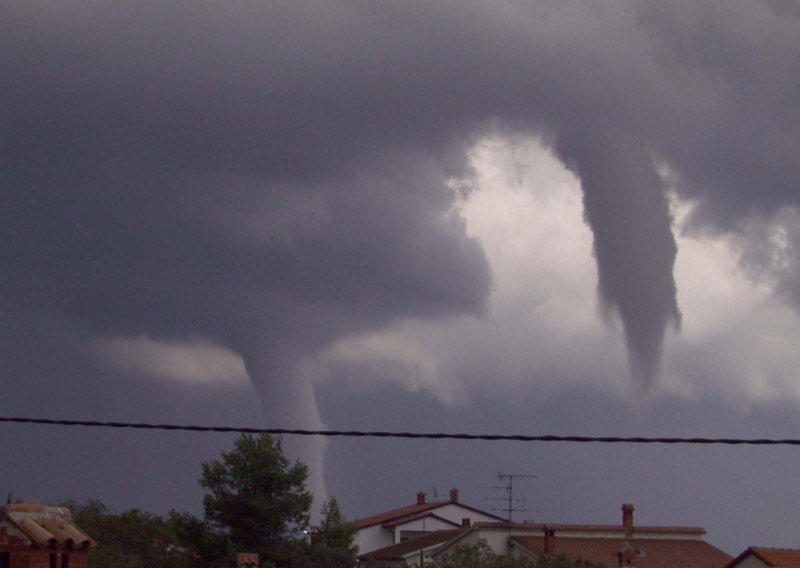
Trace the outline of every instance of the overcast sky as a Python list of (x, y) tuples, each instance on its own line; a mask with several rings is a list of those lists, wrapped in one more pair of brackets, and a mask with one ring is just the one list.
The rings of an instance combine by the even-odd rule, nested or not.
[[(389, 429), (541, 434), (793, 437), (800, 435), (800, 159), (800, 7), (791, 1), (701, 2), (231, 2), (109, 3), (24, 0), (5, 4), (0, 22), (2, 194), (0, 225), (0, 415), (284, 427)], [(309, 464), (316, 496), (335, 495), (352, 518), (408, 503), (418, 489), (443, 495), (454, 485), (474, 507), (492, 508), (498, 471), (539, 475), (523, 483), (528, 519), (567, 522), (618, 522), (620, 503), (633, 501), (640, 522), (706, 526), (709, 540), (732, 554), (752, 545), (797, 546), (799, 454), (791, 448), (625, 447), (285, 438), (286, 450)], [(200, 510), (199, 463), (232, 444), (230, 435), (118, 432), (7, 425), (0, 427), (0, 490), (31, 500), (97, 497), (116, 508)]]

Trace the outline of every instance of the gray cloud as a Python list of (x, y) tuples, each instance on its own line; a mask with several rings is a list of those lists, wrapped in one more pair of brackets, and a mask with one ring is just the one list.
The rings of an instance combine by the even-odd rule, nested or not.
[[(302, 364), (339, 338), (384, 327), (401, 318), (435, 318), (483, 311), (491, 283), (485, 254), (450, 211), (454, 198), (445, 181), (469, 174), (464, 150), (485, 132), (537, 134), (581, 177), (587, 221), (592, 228), (602, 301), (622, 319), (633, 374), (645, 385), (657, 376), (665, 328), (679, 318), (673, 269), (676, 251), (666, 199), (654, 159), (674, 170), (680, 195), (698, 201), (694, 224), (722, 231), (740, 231), (740, 220), (797, 205), (800, 172), (795, 150), (800, 131), (797, 105), (800, 19), (783, 3), (678, 4), (619, 2), (603, 7), (585, 2), (409, 4), (374, 6), (344, 2), (248, 4), (181, 2), (159, 5), (12, 3), (1, 22), (3, 82), (4, 207), (0, 211), (1, 304), (22, 318), (43, 314), (81, 329), (86, 338), (146, 335), (158, 339), (208, 338), (241, 354), (264, 399), (268, 419), (301, 417), (272, 396), (290, 380), (306, 395), (306, 421), (318, 421)], [(786, 287), (797, 287), (787, 269)]]

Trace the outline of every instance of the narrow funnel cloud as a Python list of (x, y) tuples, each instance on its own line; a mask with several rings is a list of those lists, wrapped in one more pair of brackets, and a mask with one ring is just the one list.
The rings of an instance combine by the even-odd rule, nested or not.
[(662, 183), (646, 150), (636, 139), (622, 132), (590, 131), (591, 135), (568, 141), (560, 147), (561, 156), (580, 176), (584, 197), (585, 216), (594, 234), (594, 252), (597, 261), (600, 297), (606, 308), (620, 315), (628, 351), (632, 377), (637, 385), (645, 390), (652, 386), (659, 373), (664, 336), (669, 324), (678, 325), (680, 320), (673, 269), (678, 248), (671, 230), (671, 216)]
[[(245, 355), (245, 364), (249, 375), (260, 395), (267, 428), (301, 429), (316, 430), (324, 429), (319, 413), (312, 383), (308, 375), (297, 361), (275, 356), (274, 351), (265, 346), (264, 350), (253, 350)], [(298, 460), (308, 467), (309, 473), (307, 487), (314, 495), (315, 510), (327, 497), (324, 480), (324, 452), (326, 444), (323, 438), (307, 436), (290, 436), (282, 436), (282, 447), (286, 456), (291, 460)]]

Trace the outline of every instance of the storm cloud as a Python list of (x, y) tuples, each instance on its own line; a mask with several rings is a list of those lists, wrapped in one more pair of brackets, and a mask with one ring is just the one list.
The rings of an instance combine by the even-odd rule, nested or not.
[[(492, 288), (490, 265), (479, 241), (468, 235), (451, 181), (474, 176), (468, 153), (483, 136), (535, 137), (579, 179), (597, 268), (597, 291), (610, 320), (619, 317), (634, 382), (645, 392), (659, 376), (665, 335), (682, 319), (674, 273), (677, 252), (669, 192), (695, 205), (685, 230), (746, 236), (753, 218), (771, 220), (798, 206), (800, 115), (796, 112), (800, 81), (800, 18), (792, 5), (778, 2), (668, 3), (659, 2), (423, 3), (368, 4), (342, 1), (318, 3), (175, 2), (164, 4), (13, 2), (2, 18), (3, 207), (0, 213), (0, 304), (21, 318), (48, 317), (79, 327), (89, 343), (116, 341), (211, 342), (211, 348), (238, 355), (262, 396), (267, 424), (282, 427), (320, 426), (312, 384), (314, 360), (333, 345), (408, 320), (438, 321), (485, 313)], [(781, 245), (786, 262), (776, 267), (774, 240), (747, 247), (750, 266), (766, 267), (788, 297), (799, 298), (797, 231), (786, 231)]]

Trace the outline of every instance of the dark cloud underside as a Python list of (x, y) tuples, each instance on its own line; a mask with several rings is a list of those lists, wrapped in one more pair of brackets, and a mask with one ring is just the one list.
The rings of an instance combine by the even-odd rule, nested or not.
[(768, 4), (697, 5), (627, 4), (604, 10), (578, 2), (536, 5), (475, 3), (375, 6), (344, 2), (314, 4), (220, 4), (195, 2), (164, 5), (55, 5), (20, 2), (9, 7), (3, 25), (4, 109), (5, 184), (8, 195), (2, 221), (4, 256), (4, 300), (57, 310), (107, 333), (206, 334), (237, 347), (271, 330), (304, 353), (350, 330), (379, 325), (399, 316), (478, 310), (488, 291), (487, 268), (478, 246), (466, 238), (459, 222), (447, 216), (451, 198), (443, 180), (464, 170), (463, 149), (491, 123), (502, 128), (544, 134), (583, 178), (588, 220), (594, 233), (602, 296), (622, 316), (636, 374), (653, 376), (665, 326), (678, 313), (671, 271), (675, 253), (664, 198), (650, 161), (655, 153), (682, 175), (681, 191), (701, 199), (706, 219), (730, 221), (754, 209), (768, 211), (796, 201), (798, 173), (791, 142), (797, 138), (798, 19)]
[[(601, 300), (621, 318), (634, 376), (645, 386), (657, 376), (665, 329), (679, 318), (673, 269), (676, 250), (660, 167), (666, 166), (680, 195), (697, 201), (694, 226), (737, 232), (743, 219), (770, 215), (799, 203), (800, 20), (796, 9), (784, 2), (669, 3), (659, 2), (454, 2), (374, 4), (340, 1), (314, 3), (174, 2), (165, 4), (7, 1), (0, 22), (2, 198), (0, 218), (0, 309), (4, 314), (6, 388), (32, 412), (37, 409), (35, 396), (60, 383), (45, 412), (106, 409), (107, 400), (127, 396), (110, 388), (82, 348), (97, 338), (141, 335), (174, 341), (204, 336), (241, 354), (262, 396), (267, 420), (320, 421), (304, 364), (337, 339), (385, 327), (403, 318), (434, 318), (483, 313), (492, 287), (489, 266), (480, 244), (467, 236), (463, 220), (451, 212), (454, 198), (447, 179), (470, 176), (466, 150), (486, 133), (538, 136), (581, 178), (587, 222), (593, 231)], [(798, 298), (797, 233), (789, 231), (783, 286)], [(34, 325), (33, 343), (19, 350), (16, 332)], [(160, 408), (157, 386), (135, 408)], [(73, 353), (67, 375), (57, 373), (62, 355), (53, 346)], [(754, 266), (772, 253), (753, 247)], [(94, 397), (72, 396), (90, 387)], [(129, 377), (123, 383), (134, 392), (137, 382)]]

